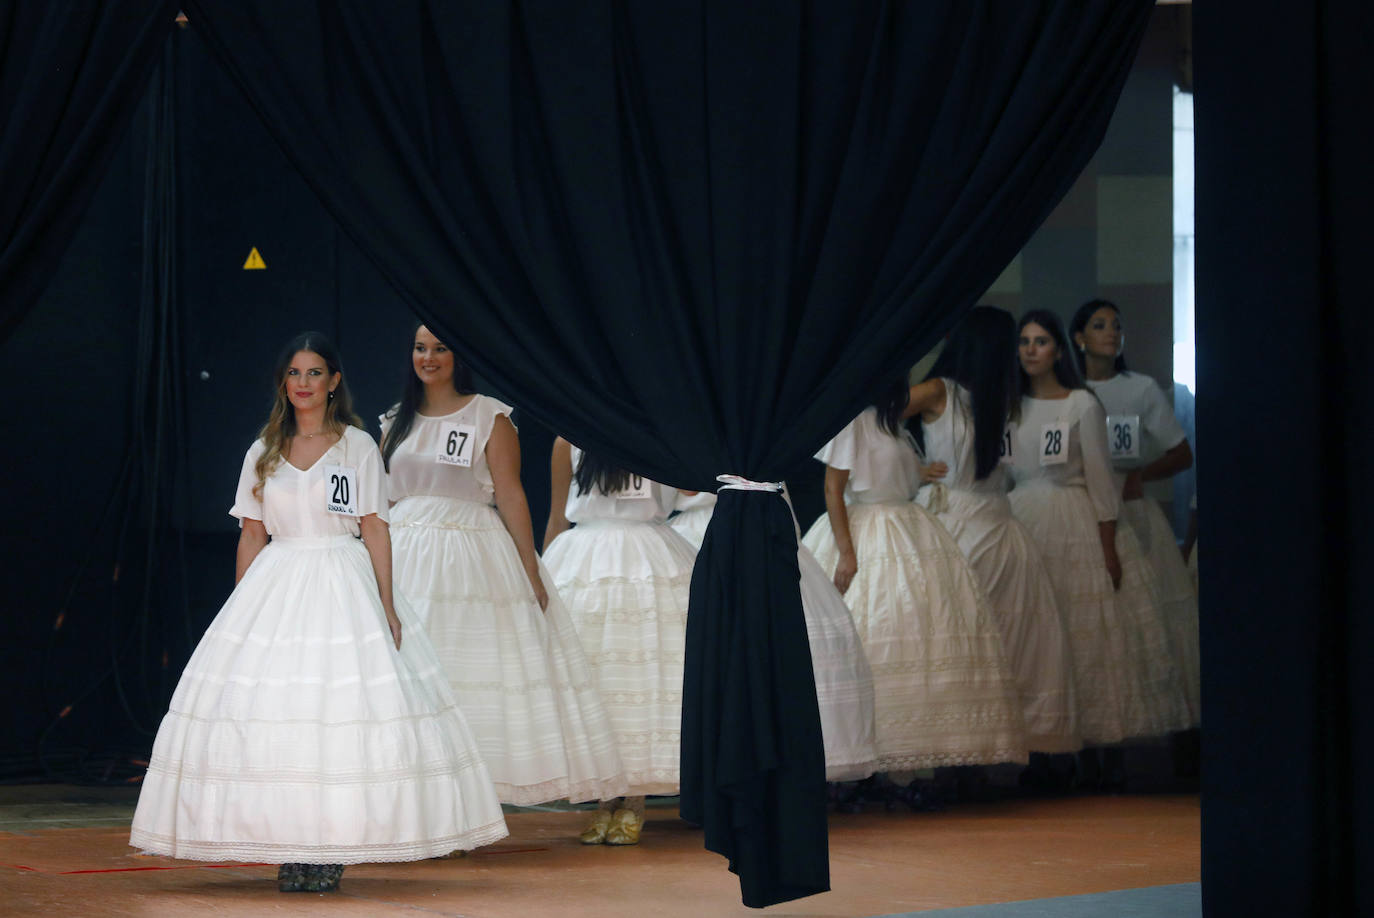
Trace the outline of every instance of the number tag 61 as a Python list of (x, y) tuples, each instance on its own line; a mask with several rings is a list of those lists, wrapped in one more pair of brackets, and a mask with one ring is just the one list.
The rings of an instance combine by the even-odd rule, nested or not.
[(1042, 467), (1063, 464), (1068, 461), (1070, 423), (1066, 421), (1057, 421), (1044, 424), (1042, 428), (1039, 443), (1039, 463)]
[(438, 463), (471, 468), (476, 430), (475, 425), (447, 422), (442, 425), (440, 443), (436, 458)]
[(356, 500), (357, 494), (357, 474), (355, 466), (326, 465), (323, 470), (326, 496), (326, 510), (331, 513), (354, 517), (358, 516)]

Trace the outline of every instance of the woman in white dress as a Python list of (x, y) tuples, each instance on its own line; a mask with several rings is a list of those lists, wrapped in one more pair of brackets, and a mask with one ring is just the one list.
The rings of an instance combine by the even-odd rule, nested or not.
[(966, 556), (988, 596), (1019, 686), (1030, 751), (1062, 754), (1080, 749), (1071, 658), (1067, 633), (1050, 578), (1029, 531), (1013, 516), (1006, 494), (1006, 473), (1003, 458), (1008, 419), (1017, 402), (1015, 319), (1003, 309), (976, 306), (950, 336), (927, 379), (912, 390), (911, 402), (922, 421), (917, 433), (926, 461), (943, 469), (936, 482), (921, 488), (919, 500), (946, 526)]
[(939, 767), (1027, 760), (1025, 728), (1017, 685), (986, 596), (952, 536), (928, 512), (913, 502), (920, 481), (914, 444), (901, 422), (911, 415), (909, 387), (903, 379), (892, 386), (878, 405), (866, 409), (816, 455), (827, 465), (825, 484), (827, 514), (818, 519), (802, 540), (845, 597), (871, 667), (875, 685), (877, 770), (890, 772)]
[[(858, 781), (874, 773), (876, 756), (874, 724), (875, 704), (873, 677), (852, 617), (844, 599), (809, 550), (801, 543), (798, 529), (798, 560), (802, 603), (807, 629), (820, 714), (828, 782)], [(716, 495), (706, 491), (693, 495), (678, 494), (675, 513), (668, 524), (699, 549), (716, 503)], [(783, 496), (791, 508), (790, 498), (784, 489)]]
[(353, 413), (335, 348), (318, 333), (305, 333), (288, 344), (275, 371), (275, 403), (267, 423), (245, 457), (232, 514), (241, 521), (234, 590), (207, 630), (186, 666), (159, 730), (132, 824), (131, 845), (178, 859), (278, 861), (281, 891), (336, 889), (345, 863), (418, 860), (491, 843), (508, 834), (490, 777), (422, 629), (399, 593), (393, 594), (384, 477), (380, 453)]
[(509, 405), (474, 391), (470, 373), (423, 324), (414, 333), (411, 368), (401, 401), (382, 417), (382, 455), (388, 471), (396, 582), (421, 619), (472, 731), (503, 803), (525, 806), (558, 799), (598, 800), (624, 793), (626, 786), (610, 723), (598, 693), (594, 676), (558, 592), (548, 590), (535, 547), (527, 502), (520, 480), (520, 448)]
[(695, 549), (665, 523), (677, 491), (615, 467), (559, 438), (554, 443), (551, 462), (551, 509), (544, 542), (544, 559), (558, 593), (563, 597), (595, 674), (610, 719), (628, 784), (623, 799), (605, 799), (582, 835), (583, 844), (638, 844), (643, 824), (645, 794), (678, 794), (680, 778), (680, 729), (686, 622)]
[[(1021, 407), (1012, 441), (1014, 489), (1010, 496), (1013, 511), (1032, 533), (1051, 576), (1069, 632), (1079, 710), (1078, 727), (1085, 745), (1095, 747), (1166, 734), (1186, 720), (1186, 705), (1174, 674), (1170, 646), (1151, 573), (1133, 533), (1116, 523), (1120, 503), (1112, 475), (1106, 441), (1105, 413), (1095, 396), (1084, 387), (1068, 352), (1068, 342), (1058, 317), (1038, 309), (1020, 319), (1019, 342)], [(1105, 784), (1124, 782), (1119, 748), (1106, 761)], [(1095, 752), (1084, 750), (1084, 780), (1090, 782), (1104, 775)]]
[(1197, 593), (1172, 529), (1158, 503), (1144, 494), (1143, 483), (1166, 480), (1192, 466), (1193, 457), (1190, 445), (1162, 391), (1151, 377), (1127, 370), (1123, 354), (1124, 334), (1120, 311), (1114, 303), (1098, 299), (1085, 304), (1075, 314), (1069, 330), (1076, 346), (1075, 356), (1088, 386), (1099, 398), (1107, 414), (1107, 440), (1121, 501), (1121, 520), (1130, 527), (1146, 553), (1160, 589), (1160, 597), (1175, 656), (1174, 661), (1188, 707), (1190, 727), (1200, 723), (1200, 679)]

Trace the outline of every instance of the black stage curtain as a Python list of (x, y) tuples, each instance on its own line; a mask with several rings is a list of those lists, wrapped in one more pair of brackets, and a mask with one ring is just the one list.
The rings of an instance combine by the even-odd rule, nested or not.
[[(771, 481), (810, 455), (940, 336), (1006, 265), (1074, 179), (1101, 139), (1153, 4), (1151, 0), (941, 0), (937, 2), (592, 2), (296, 0), (186, 0), (187, 13), (334, 217), (427, 322), (498, 389), (553, 429), (652, 478), (685, 488), (713, 488), (720, 472)], [(789, 512), (776, 497), (724, 492), (694, 572), (683, 711), (682, 812), (740, 875), (744, 903), (758, 907), (828, 889), (822, 752)]]
[(0, 340), (8, 336), (23, 318), (46, 285), (66, 249), (127, 128), (175, 18), (177, 0), (0, 0)]
[(1374, 756), (1374, 557), (1370, 476), (1374, 429), (1367, 419), (1374, 320), (1368, 279), (1374, 187), (1368, 156), (1374, 123), (1374, 10), (1365, 0), (1315, 0), (1306, 4), (1213, 0), (1195, 5), (1198, 424), (1207, 454), (1226, 458), (1200, 466), (1202, 656), (1206, 718), (1203, 770), (1203, 902), (1205, 915), (1374, 916), (1374, 800), (1369, 775)]

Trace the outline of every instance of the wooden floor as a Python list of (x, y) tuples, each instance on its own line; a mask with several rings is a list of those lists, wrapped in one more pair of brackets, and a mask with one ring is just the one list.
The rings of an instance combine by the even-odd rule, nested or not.
[[(507, 816), (511, 837), (463, 859), (349, 867), (339, 891), (329, 896), (277, 893), (274, 866), (208, 865), (139, 855), (127, 846), (133, 793), (59, 787), (0, 788), (0, 911), (9, 916), (284, 916), (328, 914), (354, 916), (590, 916), (613, 918), (759, 914), (740, 905), (737, 883), (720, 858), (702, 850), (700, 833), (680, 821), (671, 807), (652, 808), (641, 845), (633, 848), (583, 847), (575, 839), (586, 816), (579, 812), (519, 812)], [(961, 805), (938, 813), (882, 812), (830, 816), (832, 892), (769, 908), (765, 915), (867, 916), (1194, 882), (1200, 877), (1199, 802), (1195, 795), (1075, 797)]]

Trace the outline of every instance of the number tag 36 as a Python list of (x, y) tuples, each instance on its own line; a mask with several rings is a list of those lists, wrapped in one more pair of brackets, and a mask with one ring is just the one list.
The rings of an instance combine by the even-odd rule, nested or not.
[(1070, 423), (1066, 421), (1057, 421), (1043, 424), (1039, 444), (1040, 459), (1039, 463), (1042, 467), (1062, 464), (1066, 463), (1068, 458)]
[(1107, 422), (1108, 442), (1111, 458), (1117, 460), (1139, 458), (1140, 422), (1139, 415), (1108, 415)]
[(650, 495), (649, 482), (642, 476), (631, 473), (625, 487), (616, 494), (617, 498), (628, 499), (648, 499)]
[(354, 517), (358, 516), (356, 500), (357, 474), (355, 466), (325, 465), (324, 470), (324, 478), (326, 494), (326, 510), (331, 513)]
[(441, 437), (439, 449), (436, 455), (436, 462), (463, 467), (471, 467), (476, 432), (475, 425), (446, 422), (441, 426)]

